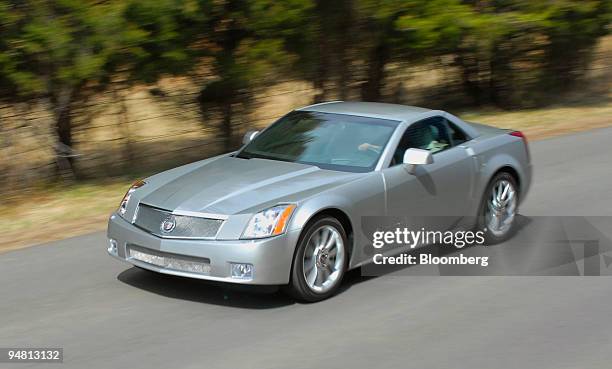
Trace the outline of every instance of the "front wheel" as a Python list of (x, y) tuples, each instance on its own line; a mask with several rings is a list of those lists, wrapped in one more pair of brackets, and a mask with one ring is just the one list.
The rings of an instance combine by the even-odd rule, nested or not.
[(507, 172), (501, 172), (494, 176), (484, 193), (479, 216), (478, 229), (485, 229), (485, 242), (488, 244), (495, 244), (506, 240), (511, 237), (514, 231), (518, 209), (519, 193), (515, 178)]
[(332, 217), (322, 217), (314, 221), (306, 228), (299, 241), (294, 257), (290, 283), (287, 291), (293, 296), (298, 299), (310, 302), (320, 301), (331, 296), (337, 292), (347, 267), (348, 258), (347, 249), (347, 237), (344, 229), (338, 220)]

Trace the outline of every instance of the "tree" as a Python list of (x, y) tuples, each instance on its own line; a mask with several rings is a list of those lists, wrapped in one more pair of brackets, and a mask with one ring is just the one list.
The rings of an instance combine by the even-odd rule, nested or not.
[[(87, 108), (91, 98), (114, 83), (132, 84), (141, 81), (149, 82), (155, 80), (163, 73), (185, 73), (190, 65), (189, 51), (184, 48), (192, 38), (181, 31), (182, 22), (186, 23), (193, 17), (199, 17), (181, 1), (163, 0), (156, 2), (123, 2), (119, 0), (102, 2), (73, 0), (30, 0), (26, 1), (0, 1), (0, 81), (3, 90), (7, 92), (2, 96), (5, 100), (14, 101), (21, 99), (40, 99), (47, 102), (53, 114), (53, 121), (58, 143), (58, 155), (73, 146), (72, 126), (75, 114)], [(69, 158), (70, 168), (73, 161)]]
[(273, 73), (276, 77), (280, 71), (289, 69), (293, 62), (290, 54), (286, 51), (284, 40), (292, 35), (284, 34), (281, 25), (292, 21), (291, 7), (307, 4), (299, 0), (278, 3), (271, 0), (226, 0), (202, 4), (208, 16), (204, 23), (195, 25), (200, 33), (196, 43), (205, 46), (201, 51), (201, 56), (211, 67), (214, 79), (203, 86), (197, 98), (204, 118), (218, 119), (223, 147), (226, 151), (234, 149), (236, 144), (235, 132), (250, 109), (254, 89), (265, 84)]
[(116, 71), (122, 72), (125, 77), (125, 81), (131, 84), (140, 83), (154, 83), (161, 77), (165, 75), (187, 75), (198, 67), (198, 59), (202, 53), (202, 46), (199, 51), (194, 47), (194, 43), (202, 38), (203, 29), (201, 25), (208, 20), (208, 10), (212, 1), (166, 0), (147, 1), (137, 0), (130, 0), (125, 2), (121, 15), (125, 28), (121, 30), (122, 50), (114, 56), (113, 63)]
[(27, 99), (36, 98), (45, 100), (52, 110), (55, 130), (60, 147), (57, 147), (58, 153), (73, 145), (72, 120), (74, 111), (82, 108), (93, 93), (108, 81), (109, 63), (113, 55), (121, 46), (119, 36), (108, 31), (122, 29), (119, 4), (111, 2), (89, 4), (81, 1), (64, 0), (62, 1), (3, 1), (0, 6), (5, 15), (0, 30), (2, 41), (0, 45), (0, 68), (4, 86), (15, 93), (17, 99)]
[(396, 62), (410, 65), (429, 60), (438, 55), (446, 53), (457, 43), (474, 15), (469, 6), (462, 3), (458, 0), (413, 0), (409, 1), (395, 0), (358, 0), (359, 17), (361, 21), (362, 39), (367, 51), (364, 63), (366, 67), (365, 80), (362, 86), (362, 100), (378, 101), (381, 97), (381, 90), (384, 85), (386, 70), (389, 63)]
[(354, 76), (353, 67), (362, 48), (355, 38), (356, 25), (354, 0), (291, 0), (287, 1), (257, 0), (252, 2), (261, 16), (255, 16), (253, 20), (255, 29), (260, 37), (268, 37), (272, 35), (281, 42), (283, 50), (292, 57), (285, 62), (286, 67), (282, 70), (288, 72), (287, 77), (297, 78), (311, 82), (316, 92), (313, 102), (319, 102), (334, 98), (349, 99), (350, 87)]
[(533, 92), (532, 85), (537, 78), (532, 72), (540, 69), (539, 52), (542, 41), (538, 31), (541, 26), (542, 19), (533, 14), (521, 12), (513, 7), (490, 7), (480, 3), (472, 9), (474, 13), (452, 51), (455, 55), (455, 60), (460, 69), (464, 92), (472, 99), (471, 103), (478, 105), (491, 104), (503, 107), (510, 107), (520, 101), (526, 102), (529, 98), (525, 95)]
[(544, 49), (543, 84), (554, 91), (563, 91), (573, 86), (586, 70), (597, 41), (600, 37), (607, 34), (612, 10), (612, 2), (605, 0), (588, 0), (578, 1), (563, 0), (550, 3), (533, 2), (525, 5), (527, 10), (540, 15), (544, 20), (542, 30), (543, 35), (547, 38), (547, 43)]
[(594, 0), (576, 2), (563, 0), (554, 2), (536, 1), (507, 0), (494, 2), (482, 1), (469, 1), (475, 14), (456, 47), (457, 62), (462, 71), (464, 89), (476, 104), (491, 104), (503, 107), (530, 106), (546, 102), (551, 92), (557, 93), (567, 91), (585, 70), (597, 39), (605, 34), (610, 14), (610, 2)]

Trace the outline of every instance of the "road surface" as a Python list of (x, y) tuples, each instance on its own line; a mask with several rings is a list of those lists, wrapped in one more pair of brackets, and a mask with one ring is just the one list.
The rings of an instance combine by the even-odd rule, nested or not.
[[(64, 347), (64, 368), (323, 368), (578, 368), (612, 368), (612, 277), (422, 277), (390, 276), (367, 279), (351, 272), (339, 296), (317, 304), (298, 304), (279, 294), (255, 294), (229, 290), (198, 281), (162, 276), (132, 268), (107, 256), (105, 234), (100, 232), (0, 255), (0, 347)], [(531, 143), (531, 150), (535, 166), (534, 186), (522, 210), (524, 215), (612, 215), (612, 129), (603, 129)], [(0, 364), (1, 368), (45, 367), (51, 364)], [(612, 230), (611, 222), (602, 226), (606, 233)]]

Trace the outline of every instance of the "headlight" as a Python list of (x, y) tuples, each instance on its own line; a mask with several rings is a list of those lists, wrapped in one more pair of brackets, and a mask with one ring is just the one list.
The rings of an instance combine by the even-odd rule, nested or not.
[(278, 235), (284, 233), (289, 220), (296, 206), (293, 204), (289, 204), (285, 205), (278, 205), (262, 211), (254, 215), (250, 220), (242, 236), (243, 239), (250, 239), (263, 238)]
[(118, 211), (121, 216), (124, 216), (126, 212), (128, 203), (133, 192), (137, 189), (145, 185), (147, 183), (143, 180), (139, 180), (135, 182), (134, 182), (130, 188), (128, 190), (121, 201)]

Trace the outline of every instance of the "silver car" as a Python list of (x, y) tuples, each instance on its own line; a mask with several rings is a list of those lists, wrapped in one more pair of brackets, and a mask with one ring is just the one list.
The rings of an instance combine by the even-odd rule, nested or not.
[(136, 182), (128, 191), (108, 224), (109, 254), (138, 267), (161, 273), (231, 283), (261, 285), (280, 285), (298, 299), (315, 302), (333, 295), (338, 289), (346, 271), (372, 261), (371, 256), (356, 244), (363, 231), (361, 217), (403, 215), (444, 216), (450, 227), (483, 227), (489, 243), (501, 242), (512, 234), (519, 203), (526, 195), (531, 182), (531, 166), (527, 143), (522, 133), (466, 122), (444, 111), (390, 104), (357, 102), (330, 102), (308, 106), (292, 111), (261, 132), (250, 132), (245, 135), (243, 147), (237, 151), (178, 167)]

